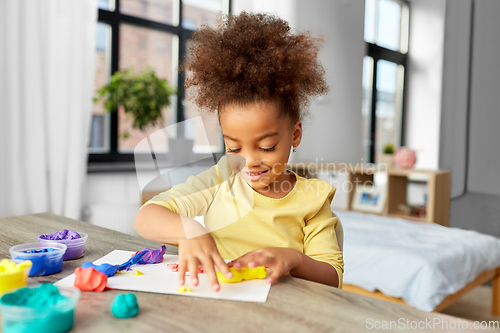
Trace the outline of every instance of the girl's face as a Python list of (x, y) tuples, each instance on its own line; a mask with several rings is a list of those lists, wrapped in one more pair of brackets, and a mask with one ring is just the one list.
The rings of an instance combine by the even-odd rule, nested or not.
[(236, 154), (244, 158), (246, 163), (240, 174), (253, 189), (262, 194), (271, 192), (288, 193), (292, 188), (294, 176), (284, 172), (293, 145), (297, 147), (300, 143), (302, 134), (302, 126), (300, 121), (292, 125), (288, 117), (280, 116), (276, 104), (269, 102), (259, 102), (242, 105), (229, 104), (225, 106), (219, 117), (221, 127), (226, 147), (227, 154)]

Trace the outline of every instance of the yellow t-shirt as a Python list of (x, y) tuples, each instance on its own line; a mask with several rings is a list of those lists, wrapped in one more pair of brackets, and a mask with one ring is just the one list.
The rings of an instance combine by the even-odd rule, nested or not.
[(255, 191), (240, 176), (235, 174), (229, 165), (226, 157), (222, 157), (217, 165), (196, 176), (190, 176), (185, 183), (176, 185), (169, 190), (156, 196), (145, 204), (158, 204), (179, 214), (190, 217), (203, 216), (206, 229), (211, 232), (221, 256), (226, 259), (235, 259), (250, 251), (265, 247), (286, 247), (295, 249), (316, 260), (329, 263), (336, 269), (339, 279), (339, 288), (342, 288), (343, 258), (336, 239), (335, 228), (338, 223), (338, 218), (332, 216), (330, 205), (336, 190), (330, 183), (316, 179), (306, 179), (297, 175), (295, 185), (285, 197), (277, 199), (267, 197)]

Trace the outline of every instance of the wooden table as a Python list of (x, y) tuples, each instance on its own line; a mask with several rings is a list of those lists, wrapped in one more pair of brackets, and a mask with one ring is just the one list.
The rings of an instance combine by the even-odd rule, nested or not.
[[(72, 332), (197, 332), (288, 332), (358, 332), (367, 331), (367, 324), (383, 323), (393, 321), (397, 323), (399, 319), (420, 322), (437, 320), (444, 321), (457, 321), (457, 318), (437, 313), (428, 313), (400, 305), (348, 292), (324, 285), (283, 275), (272, 287), (267, 302), (263, 303), (240, 302), (173, 295), (135, 292), (140, 306), (140, 311), (137, 317), (130, 319), (117, 319), (110, 313), (110, 305), (115, 296), (124, 291), (110, 290), (101, 293), (95, 292), (83, 292), (76, 309), (74, 326)], [(58, 231), (64, 228), (89, 233), (85, 256), (79, 259), (65, 262), (61, 272), (48, 276), (30, 278), (30, 281), (47, 282), (54, 282), (73, 273), (74, 269), (87, 261), (93, 261), (116, 249), (136, 251), (145, 247), (156, 248), (161, 244), (86, 223), (50, 214), (49, 213), (4, 218), (0, 218), (0, 258), (10, 258), (9, 247), (23, 243), (36, 242), (38, 235)], [(176, 254), (176, 247), (167, 246), (167, 253)], [(409, 331), (394, 325), (392, 331)], [(473, 323), (460, 319), (459, 323), (467, 322), (470, 328)]]

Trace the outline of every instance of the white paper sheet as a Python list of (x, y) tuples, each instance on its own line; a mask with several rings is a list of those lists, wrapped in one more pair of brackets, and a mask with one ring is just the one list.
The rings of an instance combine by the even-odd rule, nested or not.
[[(240, 301), (257, 302), (266, 302), (270, 288), (270, 284), (264, 279), (260, 279), (245, 281), (238, 283), (228, 283), (220, 282), (220, 291), (214, 292), (205, 273), (198, 274), (199, 285), (195, 287), (190, 283), (190, 277), (187, 275), (185, 281), (190, 285), (193, 292), (180, 293), (176, 290), (181, 287), (178, 282), (178, 273), (172, 271), (170, 267), (166, 267), (168, 263), (178, 262), (178, 255), (164, 255), (164, 262), (157, 264), (135, 265), (130, 268), (139, 271), (145, 274), (139, 276), (118, 274), (108, 278), (107, 287), (114, 289), (171, 294), (200, 297)], [(121, 264), (127, 261), (135, 252), (115, 250), (105, 256), (95, 261), (94, 264)], [(75, 277), (75, 273), (54, 283), (59, 286), (73, 286)]]

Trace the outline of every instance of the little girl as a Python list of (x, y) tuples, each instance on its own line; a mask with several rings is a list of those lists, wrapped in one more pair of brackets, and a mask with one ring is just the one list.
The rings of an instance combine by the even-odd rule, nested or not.
[[(179, 284), (184, 285), (185, 273), (189, 271), (192, 284), (198, 285), (198, 268), (202, 266), (214, 289), (219, 290), (215, 267), (229, 278), (233, 277), (229, 266), (236, 268), (265, 266), (273, 271), (267, 279), (271, 284), (284, 274), (342, 288), (343, 259), (336, 240), (335, 229), (339, 219), (332, 217), (330, 206), (336, 189), (328, 183), (315, 179), (306, 179), (285, 169), (291, 150), (295, 151), (302, 139), (302, 120), (305, 115), (309, 98), (328, 92), (323, 69), (317, 58), (320, 41), (306, 34), (292, 34), (287, 21), (265, 14), (251, 14), (243, 12), (239, 15), (221, 17), (217, 29), (205, 26), (195, 33), (185, 67), (189, 75), (185, 85), (195, 90), (193, 101), (204, 111), (217, 112), (227, 152), (214, 167), (162, 193), (146, 203), (137, 214), (134, 226), (140, 235), (150, 240), (179, 245)], [(205, 228), (191, 218), (204, 215)], [(222, 258), (234, 260), (227, 265)]]

